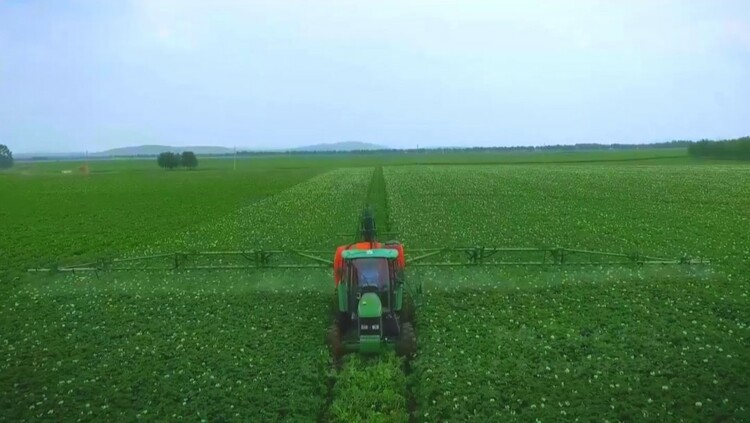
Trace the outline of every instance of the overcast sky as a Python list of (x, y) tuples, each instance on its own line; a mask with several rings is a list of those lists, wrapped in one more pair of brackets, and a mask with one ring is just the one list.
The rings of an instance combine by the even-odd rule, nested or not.
[(239, 146), (246, 148), (288, 147), (315, 143), (357, 140), (395, 147), (487, 145), (535, 145), (584, 142), (643, 142), (683, 139), (736, 137), (750, 134), (750, 1), (588, 1), (435, 1), (206, 1), (202, 0), (78, 1), (0, 1), (0, 141), (18, 152), (101, 150), (120, 146), (146, 144)]

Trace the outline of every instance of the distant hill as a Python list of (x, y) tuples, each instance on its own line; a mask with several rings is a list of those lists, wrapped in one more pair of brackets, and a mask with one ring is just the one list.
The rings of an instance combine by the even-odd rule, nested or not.
[[(179, 147), (160, 145), (142, 145), (140, 146), (132, 146), (112, 149), (92, 154), (92, 156), (155, 156), (163, 152), (171, 151), (172, 152), (192, 151), (198, 155), (224, 155), (233, 153), (235, 149), (231, 148), (210, 146), (193, 146)], [(387, 149), (386, 147), (374, 144), (355, 141), (318, 144), (276, 151), (311, 152), (377, 150)], [(273, 150), (263, 150), (266, 151), (275, 151)]]
[(303, 152), (307, 151), (311, 152), (316, 151), (316, 152), (327, 151), (351, 151), (374, 150), (385, 150), (387, 147), (380, 145), (356, 141), (344, 141), (346, 142), (327, 143), (317, 144), (290, 149), (287, 151), (296, 151)]
[(14, 154), (14, 158), (18, 160), (28, 160), (40, 158), (52, 160), (64, 160), (85, 157), (87, 153), (83, 152), (47, 152), (39, 151), (41, 152), (18, 153)]
[(230, 154), (234, 152), (232, 148), (209, 146), (193, 146), (179, 147), (159, 145), (142, 145), (140, 146), (134, 146), (111, 149), (97, 153), (93, 153), (92, 156), (155, 156), (163, 152), (174, 152), (191, 151), (198, 155), (215, 155)]

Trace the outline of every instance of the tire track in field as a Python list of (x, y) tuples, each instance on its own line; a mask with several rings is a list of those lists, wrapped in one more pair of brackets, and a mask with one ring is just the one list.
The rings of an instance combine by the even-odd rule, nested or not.
[[(379, 235), (389, 235), (390, 229), (390, 223), (386, 189), (382, 166), (379, 166), (374, 169), (368, 190), (366, 200), (368, 205), (374, 209), (376, 221), (376, 225)], [(388, 239), (388, 236), (378, 236), (382, 240)]]
[(308, 248), (333, 247), (337, 240), (335, 234), (341, 231), (341, 227), (351, 227), (356, 219), (360, 196), (370, 176), (368, 169), (339, 169), (313, 178), (273, 196), (241, 209), (225, 220), (207, 225), (200, 233), (188, 237), (187, 244), (216, 248), (230, 247), (240, 249), (263, 248)]
[(277, 193), (240, 208), (218, 219), (180, 231), (175, 238), (151, 245), (127, 255), (131, 257), (183, 250), (189, 251), (266, 249), (287, 248), (326, 248), (334, 251), (336, 243), (344, 242), (335, 235), (355, 226), (362, 200), (362, 193), (367, 189), (372, 169), (360, 168), (342, 168), (321, 174)]

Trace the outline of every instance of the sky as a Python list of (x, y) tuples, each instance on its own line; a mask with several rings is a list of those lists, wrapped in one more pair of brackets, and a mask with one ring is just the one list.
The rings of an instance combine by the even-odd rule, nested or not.
[(546, 145), (586, 142), (639, 143), (678, 139), (729, 138), (750, 135), (750, 1), (629, 0), (419, 1), (397, 0), (366, 1), (92, 0), (66, 1), (0, 0), (0, 142), (18, 153), (98, 151), (127, 145), (160, 144), (177, 146), (216, 145), (254, 149), (280, 148), (354, 140), (392, 147)]

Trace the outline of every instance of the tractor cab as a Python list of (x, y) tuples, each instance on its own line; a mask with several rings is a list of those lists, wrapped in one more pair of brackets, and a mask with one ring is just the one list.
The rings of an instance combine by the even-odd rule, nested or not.
[[(404, 291), (403, 268), (400, 263), (402, 248), (376, 248), (372, 249), (352, 249), (340, 251), (340, 278), (337, 288), (337, 329), (342, 339), (342, 346), (347, 350), (355, 350), (365, 353), (378, 353), (388, 346), (398, 346), (404, 332), (403, 305)], [(413, 338), (411, 325), (407, 325), (409, 338)]]
[(342, 253), (344, 265), (343, 279), (342, 283), (347, 286), (347, 293), (346, 298), (349, 312), (360, 315), (358, 308), (361, 299), (368, 294), (374, 294), (379, 299), (381, 308), (385, 311), (400, 310), (400, 303), (402, 284), (397, 262), (398, 251), (393, 249), (373, 249), (369, 250), (347, 250)]

